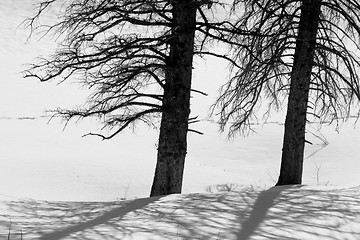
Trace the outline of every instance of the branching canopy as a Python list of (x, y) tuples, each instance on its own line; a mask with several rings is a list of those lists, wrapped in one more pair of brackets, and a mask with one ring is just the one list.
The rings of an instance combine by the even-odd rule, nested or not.
[[(238, 66), (232, 65), (233, 74), (228, 83), (222, 87), (221, 94), (213, 109), (220, 107), (220, 123), (223, 130), (227, 124), (230, 124), (230, 136), (248, 129), (250, 120), (256, 116), (256, 109), (263, 99), (269, 100), (268, 111), (281, 107), (288, 93), (297, 33), (299, 22), (301, 0), (236, 0), (233, 6), (232, 13), (238, 21), (234, 25), (241, 31), (254, 33), (247, 35), (231, 34), (226, 36), (231, 41), (236, 41), (240, 44), (232, 47), (233, 59)], [(355, 0), (322, 0), (320, 21), (317, 38), (317, 42), (311, 83), (310, 100), (308, 107), (308, 113), (320, 119), (320, 122), (336, 120), (349, 117), (350, 112), (354, 102), (360, 99), (359, 76), (360, 59), (358, 56), (360, 48), (360, 3)]]
[[(111, 0), (73, 0), (64, 3), (62, 15), (59, 22), (50, 26), (42, 25), (37, 25), (37, 19), (57, 0), (48, 0), (41, 3), (35, 16), (27, 21), (32, 33), (42, 31), (46, 34), (53, 34), (61, 40), (56, 52), (48, 58), (40, 59), (25, 72), (25, 77), (35, 77), (42, 81), (57, 79), (64, 81), (76, 77), (84, 86), (94, 90), (85, 105), (78, 109), (72, 110), (59, 109), (54, 112), (67, 120), (95, 116), (103, 121), (103, 126), (114, 130), (109, 136), (98, 135), (106, 139), (111, 138), (130, 125), (140, 120), (152, 124), (162, 111), (163, 88), (166, 84), (165, 75), (165, 70), (168, 66), (169, 44), (176, 33), (172, 16), (172, 0), (127, 0), (123, 1)], [(230, 60), (227, 56), (210, 51), (205, 47), (213, 42), (221, 40), (221, 36), (235, 31), (235, 27), (228, 21), (218, 21), (211, 9), (213, 2), (209, 0), (189, 0), (189, 4), (196, 4), (198, 8), (198, 18), (195, 54), (210, 55)]]

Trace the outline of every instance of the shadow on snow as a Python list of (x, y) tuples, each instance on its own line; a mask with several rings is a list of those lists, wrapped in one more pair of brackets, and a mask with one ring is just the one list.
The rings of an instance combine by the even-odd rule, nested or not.
[(300, 186), (286, 186), (282, 187), (274, 187), (264, 191), (247, 190), (232, 193), (176, 195), (139, 199), (126, 202), (65, 202), (25, 201), (5, 201), (0, 203), (0, 237), (7, 236), (11, 217), (11, 227), (10, 231), (12, 240), (20, 239), (20, 234), (22, 230), (24, 240), (33, 239), (49, 240), (68, 239), (80, 240), (95, 239), (237, 239), (245, 240), (254, 239), (360, 239), (360, 203), (359, 196), (360, 188), (323, 190)]

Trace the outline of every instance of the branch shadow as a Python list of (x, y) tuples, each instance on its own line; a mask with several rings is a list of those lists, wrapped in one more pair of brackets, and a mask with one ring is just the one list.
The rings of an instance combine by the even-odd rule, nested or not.
[(360, 239), (360, 187), (347, 189), (315, 189), (304, 186), (286, 186), (272, 188), (263, 191), (255, 190), (244, 190), (232, 193), (202, 194), (174, 195), (141, 199), (125, 202), (67, 202), (23, 201), (0, 201), (0, 238), (7, 235), (10, 217), (12, 222), (12, 240), (21, 239), (19, 234), (22, 230), (24, 240), (32, 239), (49, 240), (67, 239), (76, 240), (105, 239), (222, 239), (230, 240), (270, 239), (320, 239), (337, 240)]
[(244, 219), (240, 218), (241, 226), (240, 230), (235, 234), (237, 239), (242, 240), (255, 239), (271, 239), (275, 240), (280, 239), (284, 240), (303, 239), (327, 239), (331, 240), (348, 239), (360, 239), (360, 188), (340, 189), (328, 189), (324, 188), (314, 189), (310, 187), (297, 185), (299, 186), (290, 186), (274, 187), (266, 191), (260, 192), (250, 211)]
[(115, 208), (91, 220), (86, 221), (78, 223), (69, 227), (55, 232), (47, 233), (43, 234), (38, 240), (49, 240), (47, 239), (57, 240), (69, 236), (74, 233), (85, 231), (94, 227), (100, 224), (110, 224), (111, 220), (115, 219), (119, 222), (126, 214), (137, 210), (146, 207), (149, 203), (154, 202), (160, 199), (160, 197), (154, 197), (150, 199), (137, 199), (130, 202), (124, 206)]
[[(117, 231), (127, 232), (126, 228), (122, 228), (121, 221), (128, 213), (136, 212), (161, 199), (162, 195), (157, 197), (137, 199), (130, 201), (104, 202), (53, 202), (28, 200), (26, 201), (13, 201), (5, 202), (8, 210), (11, 214), (6, 217), (0, 213), (0, 232), (4, 232), (8, 232), (11, 220), (12, 239), (22, 239), (22, 234), (24, 239), (54, 240), (63, 239), (96, 239), (92, 236), (106, 236), (112, 239), (119, 239), (110, 232), (107, 234), (103, 234), (95, 228), (99, 226)], [(2, 231), (1, 227), (7, 230)], [(0, 236), (9, 234), (7, 233)]]
[(268, 190), (260, 192), (253, 206), (249, 216), (241, 225), (241, 230), (236, 234), (238, 239), (244, 239), (242, 240), (249, 239), (253, 235), (255, 231), (259, 226), (267, 217), (267, 213), (271, 207), (275, 204), (275, 200), (280, 196), (282, 191), (288, 189), (295, 187), (290, 185), (289, 186), (277, 187), (273, 187)]

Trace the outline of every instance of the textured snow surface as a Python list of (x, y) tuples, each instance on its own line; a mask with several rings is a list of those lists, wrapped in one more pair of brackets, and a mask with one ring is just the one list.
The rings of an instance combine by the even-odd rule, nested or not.
[[(218, 126), (208, 121), (203, 121), (190, 127), (203, 132), (204, 136), (189, 134), (189, 147), (186, 161), (183, 193), (199, 193), (152, 198), (141, 198), (126, 202), (114, 201), (123, 198), (145, 197), (149, 194), (156, 161), (157, 131), (139, 125), (135, 133), (130, 129), (112, 140), (104, 141), (94, 137), (81, 138), (84, 133), (99, 131), (102, 127), (92, 120), (69, 124), (65, 131), (58, 120), (53, 120), (49, 125), (47, 117), (43, 119), (44, 111), (50, 109), (73, 107), (83, 102), (89, 92), (77, 84), (67, 83), (59, 85), (55, 82), (41, 83), (33, 79), (23, 79), (20, 72), (25, 69), (24, 63), (32, 63), (35, 57), (53, 53), (54, 44), (52, 39), (36, 37), (28, 42), (29, 33), (20, 25), (24, 18), (32, 15), (35, 1), (21, 0), (2, 0), (0, 7), (0, 63), (2, 67), (0, 83), (0, 164), (0, 239), (21, 240), (21, 232), (24, 240), (33, 239), (55, 240), (60, 239), (299, 239), (360, 239), (359, 198), (359, 188), (348, 188), (360, 185), (359, 171), (360, 139), (360, 128), (354, 129), (353, 121), (341, 127), (340, 133), (334, 132), (334, 126), (325, 126), (319, 131), (314, 123), (307, 126), (307, 139), (314, 144), (306, 146), (303, 183), (311, 185), (335, 185), (331, 187), (279, 187), (266, 190), (239, 189), (234, 193), (204, 193), (208, 186), (227, 183), (249, 186), (269, 187), (273, 185), (278, 176), (283, 132), (284, 112), (274, 116), (264, 126), (262, 119), (253, 123), (254, 132), (245, 138), (239, 137), (232, 142), (226, 141), (226, 136), (218, 134)], [(218, 88), (227, 78), (226, 65), (215, 59), (204, 61), (196, 59), (194, 65), (194, 88), (208, 93), (209, 97), (193, 94), (191, 112), (200, 119), (208, 119), (208, 110), (218, 94)], [(55, 10), (43, 18), (47, 21), (55, 20)]]
[(8, 198), (1, 196), (0, 209), (0, 228), (1, 240), (7, 236), (11, 219), (10, 239), (20, 239), (20, 231), (24, 240), (35, 239), (51, 240), (62, 239), (82, 240), (91, 239), (220, 239), (275, 239), (318, 239), (341, 240), (360, 239), (360, 187), (347, 188), (297, 186), (284, 186), (262, 190), (246, 189), (228, 193), (198, 194), (171, 195), (167, 196), (137, 199), (124, 202), (67, 202), (24, 200)]
[[(0, 7), (0, 56), (1, 71), (0, 88), (0, 168), (1, 172), (0, 193), (16, 197), (39, 199), (53, 201), (65, 200), (78, 201), (111, 201), (123, 198), (145, 197), (149, 195), (155, 167), (158, 131), (139, 125), (135, 130), (129, 129), (110, 141), (103, 141), (95, 137), (80, 137), (89, 132), (99, 132), (102, 126), (94, 120), (71, 122), (63, 132), (64, 123), (56, 119), (48, 123), (49, 118), (43, 118), (44, 111), (59, 108), (75, 107), (84, 102), (89, 91), (71, 81), (58, 85), (56, 81), (41, 83), (35, 79), (23, 79), (21, 71), (27, 68), (23, 64), (32, 63), (37, 56), (46, 56), (54, 51), (54, 38), (41, 38), (38, 34), (29, 40), (29, 32), (21, 24), (25, 18), (34, 15), (35, 3), (41, 0), (2, 0)], [(259, 122), (254, 121), (252, 126), (255, 132), (244, 138), (239, 137), (227, 142), (225, 134), (219, 134), (217, 125), (209, 121), (202, 121), (190, 127), (203, 132), (203, 136), (191, 133), (188, 137), (188, 149), (184, 174), (183, 193), (204, 192), (209, 185), (229, 183), (267, 187), (273, 186), (277, 179), (279, 172), (283, 133), (284, 110), (278, 115), (274, 115), (264, 126), (260, 115)], [(310, 185), (360, 185), (360, 178), (357, 177), (360, 170), (358, 158), (360, 154), (360, 129), (353, 126), (354, 120), (343, 126), (339, 134), (334, 130), (334, 126), (324, 126), (320, 131), (316, 128), (317, 124), (308, 124), (306, 138), (314, 144), (306, 146), (303, 183)], [(218, 95), (218, 89), (227, 79), (228, 72), (225, 64), (217, 59), (202, 60), (196, 57), (194, 65), (194, 88), (208, 93), (208, 97), (194, 93), (191, 100), (191, 114), (202, 120), (208, 120), (209, 108)], [(56, 20), (58, 10), (56, 6), (42, 19), (46, 23)]]

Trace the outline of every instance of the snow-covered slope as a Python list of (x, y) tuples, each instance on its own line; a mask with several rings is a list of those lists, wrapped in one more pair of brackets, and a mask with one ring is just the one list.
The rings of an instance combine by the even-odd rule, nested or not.
[(24, 240), (35, 239), (47, 240), (68, 239), (78, 240), (97, 239), (157, 239), (236, 239), (240, 240), (251, 239), (318, 239), (341, 240), (360, 239), (360, 187), (346, 188), (296, 186), (284, 186), (262, 190), (246, 189), (230, 193), (225, 193), (174, 195), (137, 199), (125, 202), (51, 202), (27, 200), (16, 200), (2, 196), (0, 204), (0, 229), (1, 239), (7, 239), (11, 219), (10, 240), (20, 239), (21, 231)]
[[(272, 186), (278, 177), (284, 117), (276, 116), (266, 125), (254, 125), (256, 132), (245, 138), (236, 138), (233, 143), (226, 141), (225, 136), (218, 133), (218, 126), (205, 120), (191, 127), (204, 132), (204, 136), (189, 134), (189, 146), (185, 171), (183, 192), (189, 194), (137, 199), (126, 202), (109, 202), (109, 200), (148, 196), (156, 161), (157, 131), (140, 126), (134, 135), (130, 129), (111, 141), (103, 142), (96, 138), (80, 138), (89, 131), (96, 131), (102, 127), (92, 121), (70, 124), (65, 132), (56, 120), (47, 125), (48, 119), (42, 118), (44, 110), (77, 105), (86, 97), (86, 91), (76, 84), (39, 83), (35, 80), (23, 79), (20, 72), (26, 68), (23, 64), (32, 62), (35, 57), (52, 52), (54, 43), (48, 39), (27, 42), (28, 33), (19, 24), (34, 12), (33, 0), (3, 0), (0, 8), (0, 49), (1, 78), (0, 83), (0, 195), (0, 202), (0, 239), (20, 240), (22, 231), (24, 240), (33, 239), (53, 240), (66, 239), (264, 239), (360, 239), (360, 219), (359, 188), (315, 187), (278, 187), (263, 191), (247, 189), (234, 193), (203, 193), (209, 185), (228, 183), (235, 183), (247, 186)], [(343, 126), (339, 135), (331, 127), (323, 127), (321, 132), (309, 125), (307, 138), (314, 145), (307, 145), (304, 167), (304, 184), (360, 185), (359, 171), (360, 133), (351, 123)], [(209, 107), (215, 100), (219, 86), (226, 80), (227, 71), (218, 60), (203, 61), (198, 59), (194, 65), (194, 88), (206, 92), (210, 96), (195, 95), (192, 99), (192, 113), (206, 120)], [(63, 203), (58, 200), (72, 200)]]
[[(143, 126), (138, 126), (135, 133), (130, 129), (110, 141), (103, 141), (95, 137), (80, 137), (90, 131), (95, 132), (102, 127), (93, 120), (81, 121), (77, 124), (71, 122), (63, 132), (63, 125), (55, 119), (48, 125), (48, 118), (41, 118), (45, 110), (75, 106), (83, 102), (87, 95), (87, 91), (71, 81), (58, 85), (54, 82), (41, 83), (34, 79), (23, 79), (20, 72), (25, 69), (24, 63), (30, 63), (38, 56), (45, 56), (54, 50), (54, 39), (43, 38), (38, 42), (39, 35), (28, 41), (29, 32), (20, 25), (25, 18), (34, 14), (36, 1), (20, 0), (3, 0), (0, 6), (0, 48), (0, 63), (2, 67), (0, 83), (0, 166), (1, 173), (0, 193), (12, 196), (55, 201), (63, 200), (80, 201), (110, 201), (125, 197), (130, 198), (148, 196), (151, 187), (156, 161), (156, 148), (158, 132)], [(268, 124), (262, 125), (262, 119), (259, 119), (260, 125), (253, 125), (256, 132), (245, 138), (240, 137), (231, 142), (226, 141), (226, 136), (219, 134), (217, 125), (208, 121), (202, 121), (190, 127), (205, 133), (202, 137), (191, 132), (188, 139), (189, 145), (184, 176), (183, 193), (204, 192), (208, 185), (228, 183), (271, 187), (276, 181), (279, 171), (282, 144), (284, 116), (275, 115)], [(314, 145), (307, 145), (303, 183), (311, 185), (360, 185), (360, 180), (357, 176), (360, 169), (358, 158), (360, 154), (360, 128), (353, 130), (352, 122), (342, 128), (340, 134), (335, 133), (333, 126), (323, 128), (321, 133), (308, 124), (307, 139)], [(217, 59), (196, 59), (194, 65), (194, 88), (208, 93), (208, 97), (195, 93), (192, 99), (191, 112), (194, 116), (199, 115), (199, 119), (207, 119), (210, 105), (214, 103), (220, 86), (225, 82), (228, 72), (225, 65)], [(55, 20), (56, 7), (45, 17), (44, 22)], [(325, 142), (311, 134), (324, 137)]]

